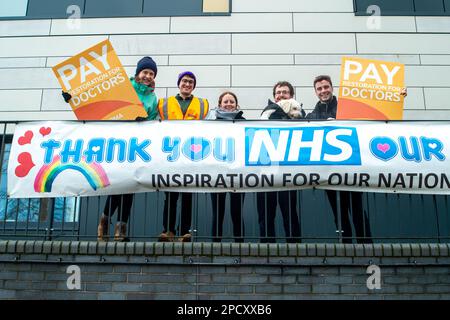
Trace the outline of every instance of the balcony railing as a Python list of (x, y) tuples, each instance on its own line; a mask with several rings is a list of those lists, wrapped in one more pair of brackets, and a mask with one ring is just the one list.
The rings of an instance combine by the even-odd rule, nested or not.
[[(232, 206), (228, 194), (223, 204), (219, 201), (213, 202), (211, 194), (195, 192), (192, 196), (192, 219), (189, 229), (192, 235), (191, 241), (206, 241), (283, 242), (362, 243), (423, 242), (444, 243), (450, 240), (450, 220), (449, 197), (442, 195), (428, 195), (336, 192), (334, 198), (322, 190), (311, 189), (286, 192), (283, 196), (278, 193), (247, 193), (242, 197), (236, 197)], [(97, 240), (97, 228), (108, 197), (57, 198), (39, 199), (9, 199), (6, 194), (7, 166), (12, 135), (13, 124), (1, 123), (0, 128), (0, 154), (1, 158), (0, 195), (0, 239), (82, 240)], [(129, 220), (126, 226), (127, 241), (158, 241), (163, 230), (164, 218), (164, 207), (168, 192), (150, 192), (133, 195), (133, 203)], [(219, 208), (225, 206), (222, 234), (220, 236), (218, 221), (213, 222), (213, 203)], [(181, 237), (179, 219), (181, 207), (187, 205), (180, 200), (176, 208), (176, 242)], [(343, 212), (337, 209), (333, 212), (330, 199), (336, 203), (349, 202), (350, 211)], [(109, 222), (109, 240), (114, 241), (114, 228), (119, 213), (115, 212)], [(271, 231), (270, 207), (276, 205), (273, 233)], [(239, 205), (243, 218), (233, 224), (232, 213), (236, 216), (236, 209)], [(295, 220), (297, 216), (299, 221), (296, 233)], [(285, 213), (284, 220), (280, 203)], [(123, 206), (123, 201), (119, 206), (119, 212)]]

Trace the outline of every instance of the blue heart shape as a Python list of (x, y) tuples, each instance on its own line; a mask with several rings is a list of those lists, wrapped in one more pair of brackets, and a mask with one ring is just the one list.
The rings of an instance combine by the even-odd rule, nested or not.
[(192, 161), (199, 161), (204, 159), (210, 154), (211, 150), (211, 144), (209, 140), (202, 137), (192, 137), (185, 141), (183, 146), (182, 151), (185, 156)]
[(372, 139), (369, 146), (372, 153), (375, 157), (384, 161), (387, 161), (393, 158), (397, 155), (398, 151), (398, 146), (396, 142), (392, 139), (388, 137), (377, 137)]

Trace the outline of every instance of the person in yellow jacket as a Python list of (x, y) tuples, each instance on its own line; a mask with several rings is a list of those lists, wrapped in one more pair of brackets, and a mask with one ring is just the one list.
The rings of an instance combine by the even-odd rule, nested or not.
[[(175, 96), (160, 99), (158, 103), (159, 116), (163, 120), (201, 120), (206, 118), (209, 110), (209, 105), (207, 100), (193, 96), (192, 93), (196, 86), (196, 78), (194, 74), (188, 70), (179, 74), (177, 84), (180, 92)], [(192, 201), (192, 193), (165, 192), (165, 197), (163, 217), (163, 225), (164, 229), (159, 237), (159, 241), (166, 241), (170, 242), (175, 241), (176, 230), (175, 226), (176, 220), (177, 203), (181, 193), (181, 211), (178, 229), (180, 237), (177, 241), (186, 242), (191, 241), (191, 237)]]

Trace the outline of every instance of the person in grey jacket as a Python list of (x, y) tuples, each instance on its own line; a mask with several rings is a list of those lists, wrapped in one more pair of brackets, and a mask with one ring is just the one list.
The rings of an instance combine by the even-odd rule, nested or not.
[[(228, 194), (230, 201), (230, 212), (233, 225), (233, 233), (235, 242), (243, 242), (244, 238), (244, 226), (242, 212), (245, 193), (227, 192), (225, 193), (211, 193), (213, 217), (212, 224), (212, 234), (214, 242), (220, 242), (222, 239), (223, 223), (225, 211), (225, 203), (226, 197)], [(229, 91), (220, 94), (217, 110), (211, 112), (211, 116), (215, 116), (216, 120), (246, 120), (242, 115), (243, 111), (239, 110), (238, 100), (235, 94)]]

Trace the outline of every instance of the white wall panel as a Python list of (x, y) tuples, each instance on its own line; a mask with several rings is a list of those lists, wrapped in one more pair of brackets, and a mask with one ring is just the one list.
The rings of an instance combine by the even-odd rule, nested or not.
[(75, 114), (71, 111), (65, 112), (45, 112), (42, 111), (38, 112), (0, 112), (0, 121), (24, 121), (45, 120), (76, 120)]
[(369, 23), (368, 27), (368, 17), (364, 16), (355, 16), (354, 13), (294, 13), (294, 32), (376, 32), (416, 32), (414, 17), (381, 17), (380, 29), (373, 29)]
[(355, 37), (353, 34), (323, 34), (319, 33), (309, 34), (290, 34), (233, 34), (232, 40), (233, 42), (232, 46), (233, 54), (299, 54), (303, 53), (308, 54), (356, 54)]
[(147, 33), (151, 34), (160, 33), (169, 33), (169, 17), (136, 17), (134, 18), (86, 18), (80, 19), (79, 28), (74, 28), (69, 19), (56, 19), (52, 21), (51, 31), (51, 35), (78, 35), (101, 34), (143, 34)]
[(288, 81), (295, 86), (303, 86), (307, 87), (312, 86), (313, 79), (318, 75), (325, 74), (329, 74), (334, 82), (338, 82), (340, 70), (340, 66), (295, 66), (232, 66), (232, 85), (237, 87), (244, 86), (265, 86), (272, 87), (276, 82), (284, 80)]
[(417, 29), (418, 32), (423, 32), (450, 33), (450, 18), (448, 17), (416, 17)]
[(19, 69), (2, 69), (0, 72), (0, 89), (35, 89), (56, 88), (60, 87), (58, 82), (53, 72), (50, 68), (23, 68)]
[(173, 55), (169, 57), (170, 65), (273, 65), (294, 64), (294, 55)]
[(302, 0), (233, 0), (232, 5), (233, 12), (353, 12), (353, 0), (324, 0), (320, 1)]
[(43, 91), (42, 104), (42, 108), (41, 106), (42, 111), (70, 111), (72, 110), (69, 104), (67, 104), (64, 100), (62, 96), (62, 90), (60, 89), (45, 89)]
[[(131, 66), (136, 67), (136, 66), (138, 62), (144, 55), (135, 56), (137, 55), (133, 56), (119, 56), (119, 60), (120, 60), (123, 66)], [(167, 55), (150, 55), (156, 63), (158, 67), (161, 66), (166, 65), (164, 66), (168, 65), (168, 59), (169, 59)]]
[(6, 37), (27, 36), (34, 35), (32, 36), (41, 35), (49, 35), (50, 31), (51, 20), (10, 20), (12, 21), (5, 20), (0, 21), (0, 37)]
[(177, 33), (226, 32), (226, 33), (233, 32), (293, 32), (292, 17), (292, 13), (265, 13), (243, 14), (236, 13), (229, 16), (182, 17), (172, 17), (171, 22), (171, 33)]
[(0, 58), (0, 68), (24, 68), (41, 67), (45, 67), (46, 63), (46, 59), (47, 58), (44, 57), (40, 58)]
[(450, 77), (448, 76), (450, 73), (450, 66), (405, 66), (405, 83), (407, 86), (418, 87), (450, 87)]
[(450, 65), (450, 51), (448, 55), (421, 55), (420, 57), (422, 66), (423, 65)]
[(40, 110), (42, 90), (0, 90), (0, 112), (7, 111), (38, 111)]
[[(343, 54), (335, 55), (295, 55), (295, 64), (304, 65), (340, 65), (342, 61)], [(419, 55), (358, 55), (352, 54), (351, 56), (369, 59), (389, 61), (394, 62), (398, 62), (411, 65), (420, 65), (420, 60)]]
[(448, 54), (450, 51), (450, 34), (357, 34), (357, 46), (359, 54)]
[(0, 38), (0, 57), (37, 57), (60, 56), (71, 56), (84, 50), (108, 38), (104, 36), (68, 36), (66, 37), (31, 37), (9, 38)]
[(431, 111), (427, 110), (428, 111), (422, 110), (424, 111), (418, 110), (405, 110), (403, 119), (406, 120), (450, 120), (450, 111), (448, 110)]
[(128, 35), (124, 36), (114, 35), (110, 37), (112, 44), (118, 55), (142, 55), (165, 54), (231, 54), (230, 35), (226, 34), (214, 34), (180, 35), (176, 35)]
[(412, 88), (408, 88), (408, 94), (404, 101), (404, 110), (425, 110), (425, 106), (423, 90), (422, 88), (416, 88), (410, 87)]
[(427, 106), (427, 109), (439, 109), (450, 110), (450, 88), (448, 87), (446, 88), (426, 88), (424, 89), (425, 93), (425, 98)]
[[(120, 60), (123, 66), (127, 66), (129, 67), (133, 66), (135, 67), (136, 66), (138, 61), (144, 56), (142, 55), (138, 56), (119, 56), (119, 60)], [(56, 65), (69, 58), (71, 57), (66, 56), (68, 57), (48, 57), (46, 66), (48, 67), (52, 67)], [(158, 66), (161, 65), (168, 65), (168, 57), (167, 55), (161, 56), (157, 56), (153, 55), (151, 56), (157, 64)], [(0, 58), (0, 62), (1, 64), (1, 60)]]

